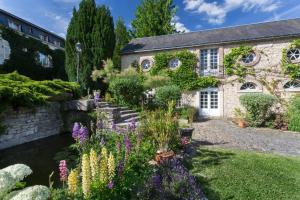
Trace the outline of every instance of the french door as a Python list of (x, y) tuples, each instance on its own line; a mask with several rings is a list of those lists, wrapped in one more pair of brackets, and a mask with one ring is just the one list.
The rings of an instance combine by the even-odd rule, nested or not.
[(213, 116), (220, 116), (220, 97), (219, 92), (217, 88), (208, 88), (210, 89), (201, 90), (200, 93), (200, 116), (204, 116), (208, 117)]

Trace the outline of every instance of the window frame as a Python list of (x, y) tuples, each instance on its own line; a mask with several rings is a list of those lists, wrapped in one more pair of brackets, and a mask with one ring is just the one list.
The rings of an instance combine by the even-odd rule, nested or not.
[[(168, 65), (169, 69), (174, 70), (180, 67), (181, 65), (181, 61), (177, 58), (173, 58), (169, 61)], [(176, 67), (172, 67), (172, 61), (175, 61), (176, 60), (178, 64)]]
[(204, 74), (204, 76), (207, 72), (209, 74), (212, 72), (219, 72), (220, 63), (219, 59), (220, 57), (219, 48), (208, 48), (204, 49), (200, 49), (200, 58), (199, 62), (200, 68), (200, 74)]
[[(238, 92), (241, 93), (257, 93), (262, 92), (262, 90), (257, 83), (250, 81), (246, 81), (248, 82), (245, 82), (240, 85), (239, 84)], [(250, 88), (244, 89), (241, 88), (243, 87), (245, 87), (243, 86), (247, 84), (252, 84), (256, 87), (253, 89), (248, 89)]]
[[(150, 71), (151, 67), (152, 69), (153, 62), (148, 58), (146, 58), (142, 60), (141, 63), (142, 71), (146, 72)], [(144, 68), (143, 63), (145, 62), (148, 61), (149, 63), (149, 67), (146, 69)]]
[[(288, 49), (286, 53), (286, 56), (289, 61), (293, 63), (299, 63), (300, 61), (300, 48), (290, 48), (292, 49)], [(295, 50), (298, 51), (299, 55), (298, 53), (299, 57), (294, 60), (291, 60), (291, 59), (288, 55), (290, 51), (291, 51)]]
[[(283, 83), (283, 87), (284, 91), (291, 92), (296, 92), (300, 91), (300, 81), (287, 81), (284, 85)], [(293, 83), (294, 83), (297, 82), (295, 83), (299, 85), (299, 87), (289, 88), (284, 87), (288, 84)]]

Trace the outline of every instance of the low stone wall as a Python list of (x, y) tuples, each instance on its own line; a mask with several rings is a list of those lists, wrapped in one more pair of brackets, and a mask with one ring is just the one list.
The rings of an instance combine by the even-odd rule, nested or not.
[(0, 149), (3, 149), (39, 139), (69, 131), (71, 130), (71, 127), (75, 121), (86, 122), (87, 125), (89, 119), (88, 116), (89, 111), (95, 109), (91, 100), (77, 100), (63, 103), (56, 103), (54, 102), (44, 106), (32, 108), (25, 108), (21, 107), (17, 109), (10, 107), (0, 114), (1, 125), (6, 126), (4, 134), (0, 132)]

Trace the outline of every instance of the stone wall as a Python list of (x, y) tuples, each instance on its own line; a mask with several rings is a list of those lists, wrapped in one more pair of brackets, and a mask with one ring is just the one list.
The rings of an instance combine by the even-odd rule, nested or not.
[(0, 116), (1, 124), (5, 126), (5, 133), (0, 133), (0, 149), (2, 149), (10, 147), (28, 142), (70, 131), (72, 127), (74, 122), (82, 122), (86, 125), (89, 125), (89, 117), (88, 115), (89, 111), (93, 110), (94, 108), (93, 100), (74, 100), (69, 102), (61, 103), (51, 103), (45, 106), (38, 107), (32, 108), (27, 108), (21, 107), (17, 109), (13, 109), (12, 107), (7, 108)]
[(6, 133), (0, 133), (0, 149), (8, 148), (9, 147), (28, 142), (47, 137), (53, 135), (61, 133), (63, 125), (63, 123), (60, 112), (60, 103), (52, 103), (46, 106), (34, 108), (33, 109), (27, 108), (20, 108), (16, 110), (10, 107), (5, 111), (1, 114), (2, 124), (6, 126)]

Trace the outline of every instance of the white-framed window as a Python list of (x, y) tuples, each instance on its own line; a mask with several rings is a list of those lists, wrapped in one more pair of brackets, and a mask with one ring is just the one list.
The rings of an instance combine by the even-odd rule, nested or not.
[(16, 22), (12, 20), (8, 20), (8, 26), (12, 29), (19, 31), (23, 30), (22, 29), (21, 25)]
[(47, 35), (40, 35), (40, 40), (47, 42), (50, 41), (47, 39), (49, 39)]
[(152, 65), (152, 62), (148, 59), (144, 59), (141, 63), (141, 64), (143, 71), (149, 71)]
[(46, 55), (42, 53), (38, 52), (38, 61), (43, 67), (48, 68), (52, 67), (52, 57), (50, 55)]
[(259, 91), (258, 87), (255, 83), (251, 82), (247, 82), (243, 84), (240, 88), (240, 92), (257, 92)]
[(208, 73), (212, 72), (216, 72), (218, 69), (219, 62), (218, 64), (219, 56), (217, 47), (212, 49), (204, 49), (200, 50), (200, 68), (202, 75), (204, 72), (204, 74), (208, 72)]
[(284, 87), (285, 90), (296, 91), (300, 91), (300, 81), (290, 81), (286, 83), (285, 83), (283, 87)]
[(54, 45), (60, 47), (61, 46), (59, 41), (54, 41)]
[(170, 69), (174, 69), (178, 68), (181, 64), (180, 60), (176, 58), (172, 58), (174, 59), (171, 59), (169, 63), (169, 67)]
[(6, 61), (4, 60), (8, 60), (10, 56), (11, 52), (10, 46), (8, 41), (4, 40), (5, 39), (0, 38), (0, 64), (2, 64)]
[(300, 49), (296, 48), (292, 49), (291, 49), (287, 51), (287, 58), (291, 61), (296, 61), (300, 60)]
[(253, 53), (250, 53), (246, 55), (242, 56), (242, 59), (241, 57), (242, 62), (246, 64), (250, 64), (254, 62), (256, 58), (256, 54), (252, 52)]

